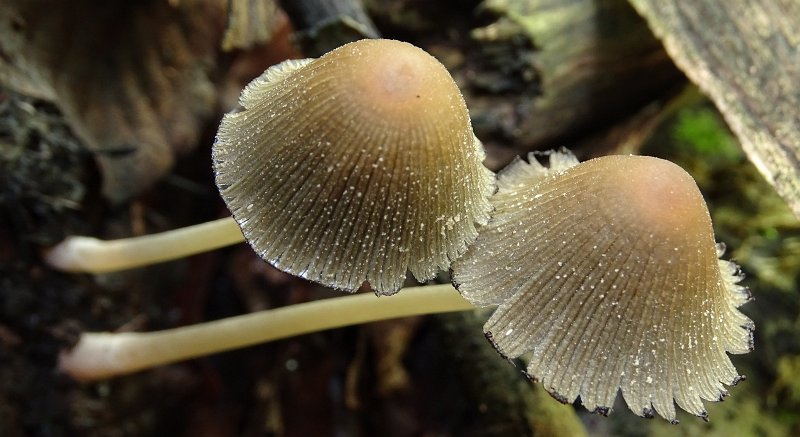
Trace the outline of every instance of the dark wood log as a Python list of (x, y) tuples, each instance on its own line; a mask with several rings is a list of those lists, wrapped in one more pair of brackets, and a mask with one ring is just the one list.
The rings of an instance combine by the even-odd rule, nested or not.
[(306, 57), (318, 57), (327, 52), (346, 43), (365, 38), (378, 38), (380, 34), (370, 18), (365, 12), (360, 0), (284, 0), (279, 3), (289, 16), (295, 28), (297, 40)]

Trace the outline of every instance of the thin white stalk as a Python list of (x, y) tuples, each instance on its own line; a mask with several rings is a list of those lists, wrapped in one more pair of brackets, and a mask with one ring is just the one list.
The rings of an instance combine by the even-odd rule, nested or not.
[(91, 237), (71, 236), (51, 249), (45, 256), (45, 260), (52, 266), (61, 270), (72, 272), (103, 273), (133, 268), (180, 258), (245, 241), (240, 229), (232, 216), (208, 222), (160, 233), (137, 237), (106, 241)]
[(60, 370), (79, 380), (96, 380), (135, 372), (144, 369), (206, 355), (322, 330), (401, 317), (468, 310), (475, 308), (449, 285), (415, 287), (402, 290), (396, 295), (380, 297), (370, 293), (351, 295), (299, 304), (173, 329), (148, 333), (84, 333), (74, 348), (61, 354), (59, 361)]

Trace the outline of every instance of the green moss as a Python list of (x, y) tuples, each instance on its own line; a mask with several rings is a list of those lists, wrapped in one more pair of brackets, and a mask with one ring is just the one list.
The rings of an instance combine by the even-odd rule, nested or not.
[(691, 152), (698, 158), (714, 160), (718, 164), (737, 162), (742, 158), (743, 154), (736, 140), (729, 131), (718, 113), (713, 108), (706, 106), (681, 108), (676, 115), (673, 136), (679, 151)]
[(800, 404), (800, 378), (797, 377), (800, 375), (800, 355), (792, 355), (790, 356), (783, 356), (778, 359), (777, 368), (777, 378), (773, 387), (775, 396), (785, 396), (788, 401), (796, 404)]
[(679, 415), (680, 425), (672, 425), (664, 421), (652, 421), (650, 428), (650, 435), (654, 437), (681, 436), (692, 436), (721, 437), (744, 436), (781, 437), (791, 435), (789, 427), (770, 415), (770, 411), (766, 411), (757, 399), (739, 394), (738, 396), (730, 398), (724, 402), (709, 405), (709, 413), (711, 420), (707, 423), (697, 418), (684, 414)]
[(654, 420), (650, 426), (651, 435), (756, 435), (773, 436), (796, 435), (800, 430), (800, 321), (800, 295), (797, 291), (800, 274), (800, 225), (785, 203), (748, 160), (720, 115), (708, 101), (695, 93), (685, 95), (647, 143), (641, 153), (662, 157), (678, 163), (693, 175), (709, 205), (717, 240), (725, 243), (729, 248), (724, 258), (733, 260), (743, 268), (746, 278), (742, 283), (750, 289), (756, 300), (740, 308), (756, 325), (755, 351), (749, 354), (731, 357), (734, 364), (748, 379), (730, 390), (731, 396), (721, 403), (706, 402), (712, 422), (708, 423), (684, 414), (678, 427)]

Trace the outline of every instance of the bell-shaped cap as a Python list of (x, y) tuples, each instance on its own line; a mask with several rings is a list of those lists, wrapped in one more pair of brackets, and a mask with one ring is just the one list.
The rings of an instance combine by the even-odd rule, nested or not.
[(527, 372), (561, 402), (573, 402), (578, 396), (588, 409), (607, 415), (619, 389), (632, 412), (646, 417), (656, 413), (674, 422), (675, 402), (690, 413), (703, 417), (707, 415), (701, 400), (721, 400), (727, 393), (723, 384), (732, 385), (741, 380), (727, 354), (751, 351), (753, 324), (737, 308), (750, 299), (749, 291), (738, 285), (737, 269), (732, 263), (720, 260), (707, 207), (693, 179), (677, 165), (657, 158), (636, 156), (609, 156), (580, 163), (569, 153), (550, 154), (550, 169), (541, 166), (532, 155), (529, 163), (518, 160), (498, 175), (498, 193), (491, 200), (497, 211), (467, 253), (452, 266), (454, 283), (466, 299), (479, 306), (499, 306), (485, 325), (486, 335), (501, 354), (514, 359), (530, 352)]
[(476, 224), (486, 224), (490, 207), (488, 199), (494, 189), (493, 174), (482, 165), (484, 154), (481, 143), (474, 137), (465, 103), (450, 74), (435, 58), (411, 44), (389, 40), (363, 40), (340, 47), (316, 60), (288, 61), (270, 69), (246, 87), (239, 100), (244, 109), (224, 116), (212, 152), (218, 188), (249, 243), (263, 258), (281, 270), (336, 288), (355, 291), (366, 280), (378, 294), (391, 294), (402, 286), (408, 269), (419, 280), (429, 279), (463, 253), (477, 235)]

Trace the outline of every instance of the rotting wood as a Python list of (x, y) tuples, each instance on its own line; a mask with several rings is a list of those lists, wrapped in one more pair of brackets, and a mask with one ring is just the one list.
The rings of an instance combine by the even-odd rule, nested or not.
[(768, 181), (788, 203), (796, 216), (800, 217), (800, 108), (800, 3), (795, 0), (778, 0), (763, 2), (736, 0), (721, 2), (714, 0), (681, 1), (631, 0), (632, 4), (648, 21), (655, 34), (662, 40), (667, 51), (681, 69), (713, 100), (740, 141), (746, 154)]

